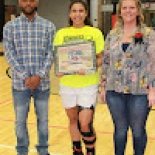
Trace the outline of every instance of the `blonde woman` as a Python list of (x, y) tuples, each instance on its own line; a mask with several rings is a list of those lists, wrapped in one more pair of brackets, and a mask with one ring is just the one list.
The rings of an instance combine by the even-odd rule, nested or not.
[(144, 18), (142, 12), (141, 4), (140, 0), (120, 0), (117, 13), (117, 21), (114, 29), (110, 31), (106, 39), (105, 43), (105, 47), (103, 61), (103, 69), (102, 82), (101, 99), (103, 102), (107, 102), (113, 121), (115, 130), (114, 133), (115, 155), (124, 155), (125, 150), (127, 141), (127, 132), (130, 126), (132, 132), (133, 140), (134, 155), (144, 155), (145, 150), (147, 141), (146, 124), (147, 119), (151, 106), (155, 104), (155, 45), (155, 32), (143, 24)]

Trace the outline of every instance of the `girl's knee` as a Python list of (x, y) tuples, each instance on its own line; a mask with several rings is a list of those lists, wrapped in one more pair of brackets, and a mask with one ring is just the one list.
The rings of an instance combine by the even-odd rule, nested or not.
[(78, 118), (76, 117), (71, 117), (70, 119), (69, 117), (70, 124), (77, 124), (78, 120)]

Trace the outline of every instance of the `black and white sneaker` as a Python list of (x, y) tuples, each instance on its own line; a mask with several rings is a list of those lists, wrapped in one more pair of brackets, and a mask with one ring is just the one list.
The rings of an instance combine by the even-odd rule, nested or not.
[(73, 152), (74, 150), (73, 155), (84, 155), (82, 151), (82, 149), (77, 149), (75, 146), (73, 149)]

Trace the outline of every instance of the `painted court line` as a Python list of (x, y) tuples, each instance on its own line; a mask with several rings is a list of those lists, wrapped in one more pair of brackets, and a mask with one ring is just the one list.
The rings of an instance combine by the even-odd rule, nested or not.
[(1, 102), (0, 103), (1, 104), (3, 104), (8, 102), (12, 100), (12, 98)]
[[(68, 128), (69, 127), (59, 126), (49, 125), (49, 128), (53, 128), (63, 130), (67, 130)], [(106, 131), (95, 131), (99, 134), (104, 135), (112, 135), (113, 133), (114, 132)], [(0, 121), (7, 122), (15, 122), (12, 120), (7, 120), (3, 118), (0, 118)], [(155, 141), (155, 137), (148, 137), (148, 140)], [(36, 127), (36, 123), (30, 122), (29, 121), (28, 125), (35, 125)], [(128, 135), (128, 137), (133, 137), (130, 135)]]
[[(60, 126), (49, 125), (49, 128), (62, 129), (63, 130), (64, 128), (64, 130), (68, 129), (68, 127)], [(96, 131), (98, 134), (111, 135), (113, 134), (113, 132), (103, 131)], [(14, 124), (14, 121), (12, 120), (7, 120), (3, 118), (0, 118), (0, 121), (7, 122), (13, 122)], [(148, 140), (155, 141), (155, 137), (148, 137)], [(36, 123), (30, 122), (26, 123), (29, 125), (33, 125), (34, 126), (35, 125), (36, 127)], [(128, 137), (133, 137), (130, 135), (128, 135)]]
[[(15, 147), (13, 146), (4, 145), (0, 144), (1, 149), (2, 148), (15, 150)], [(50, 152), (50, 155), (63, 155), (65, 154), (61, 154)], [(38, 152), (34, 149), (29, 149), (29, 152)]]

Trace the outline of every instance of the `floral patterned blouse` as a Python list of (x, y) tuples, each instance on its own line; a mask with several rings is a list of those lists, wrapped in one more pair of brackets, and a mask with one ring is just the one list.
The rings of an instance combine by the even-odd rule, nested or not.
[(111, 30), (109, 34), (107, 35), (105, 43), (105, 47), (103, 61), (103, 68), (102, 73), (103, 71), (102, 80), (102, 85), (104, 84), (106, 90), (113, 90), (117, 92), (136, 94), (147, 94), (147, 93), (149, 89), (150, 88), (155, 86), (155, 32), (151, 29), (147, 27), (143, 26), (140, 27), (136, 29), (135, 35), (131, 38), (133, 38), (126, 50), (125, 53), (122, 48), (122, 44), (123, 28), (119, 30)]

